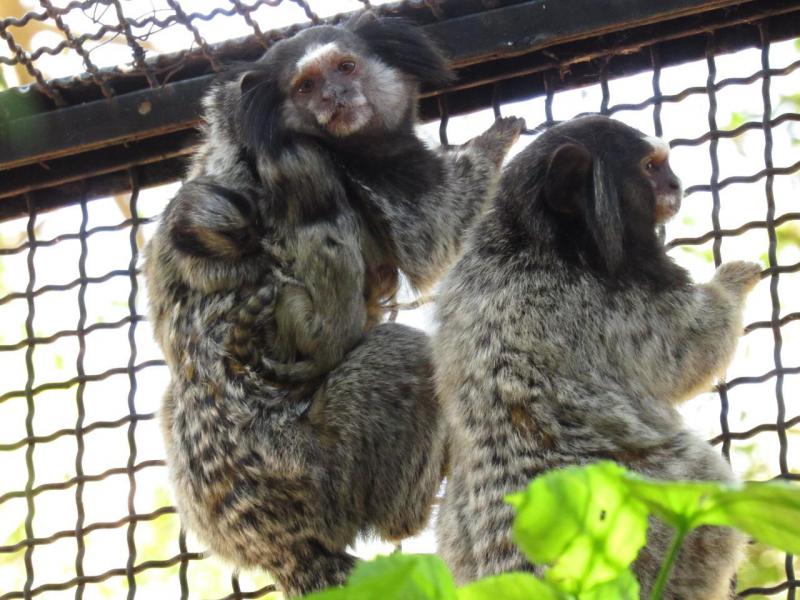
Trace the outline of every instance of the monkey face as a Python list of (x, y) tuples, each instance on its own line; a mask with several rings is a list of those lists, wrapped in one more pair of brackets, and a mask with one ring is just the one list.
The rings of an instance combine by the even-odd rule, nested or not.
[(682, 197), (682, 187), (680, 179), (673, 172), (669, 163), (669, 145), (662, 139), (649, 137), (644, 139), (652, 148), (640, 162), (644, 174), (651, 187), (655, 198), (654, 207), (655, 223), (660, 225), (674, 216), (680, 208)]
[(395, 119), (406, 111), (410, 93), (409, 86), (398, 71), (380, 63), (355, 44), (348, 44), (346, 38), (326, 44), (310, 46), (295, 64), (293, 71), (288, 78), (287, 101), (284, 110), (287, 122), (301, 130), (311, 122), (333, 137), (344, 137), (358, 133), (366, 129), (392, 129), (396, 124)]
[(290, 83), (293, 102), (297, 107), (309, 113), (320, 126), (335, 136), (344, 136), (359, 130), (374, 117), (374, 111), (363, 92), (363, 77), (364, 65), (349, 54), (341, 52), (336, 43), (330, 43), (323, 46), (311, 48), (297, 63), (297, 73)]
[(655, 228), (676, 214), (682, 199), (681, 182), (671, 169), (668, 161), (669, 147), (663, 140), (650, 137), (622, 123), (603, 116), (588, 116), (561, 123), (545, 132), (513, 161), (504, 177), (509, 182), (506, 187), (534, 194), (534, 205), (528, 212), (530, 219), (541, 218), (541, 214), (556, 225), (563, 247), (574, 254), (583, 256), (610, 272), (616, 272), (629, 254), (657, 247)]
[(453, 75), (433, 41), (421, 30), (402, 20), (376, 17), (369, 12), (342, 26), (321, 25), (309, 28), (275, 44), (255, 63), (240, 65), (226, 75), (238, 89), (230, 105), (237, 135), (250, 152), (277, 155), (299, 136), (313, 136), (329, 142), (413, 131), (419, 84), (442, 85), (452, 81)]
[(622, 220), (631, 225), (650, 228), (665, 222), (678, 212), (682, 197), (681, 183), (669, 165), (669, 146), (664, 140), (646, 136), (637, 130), (606, 117), (592, 116), (576, 119), (558, 126), (543, 136), (548, 146), (555, 146), (549, 153), (547, 200), (550, 206), (558, 212), (577, 215), (604, 205), (615, 206)]

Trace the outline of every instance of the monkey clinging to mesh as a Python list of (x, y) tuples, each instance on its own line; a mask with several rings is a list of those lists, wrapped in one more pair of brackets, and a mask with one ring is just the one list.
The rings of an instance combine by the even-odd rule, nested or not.
[[(461, 258), (443, 281), (437, 309), (440, 327), (434, 339), (437, 385), (448, 425), (452, 468), (438, 524), (439, 548), (460, 582), (506, 571), (531, 568), (511, 539), (513, 509), (502, 500), (506, 494), (522, 489), (532, 477), (552, 469), (610, 459), (646, 475), (663, 479), (729, 480), (733, 476), (725, 459), (684, 425), (674, 405), (706, 389), (728, 365), (741, 333), (744, 298), (759, 280), (760, 266), (738, 261), (721, 265), (710, 283), (696, 284), (667, 255), (654, 229), (677, 212), (681, 199), (681, 183), (669, 168), (667, 144), (605, 117), (592, 116), (557, 125), (540, 136), (506, 167), (493, 209), (474, 228)], [(687, 537), (664, 596), (672, 600), (716, 600), (729, 597), (729, 583), (736, 567), (742, 540), (736, 531), (704, 526)], [(633, 566), (646, 599), (671, 538), (671, 530), (660, 521), (652, 521), (646, 544)]]
[(211, 88), (204, 101), (206, 126), (186, 183), (170, 203), (147, 251), (146, 274), (155, 332), (173, 376), (163, 404), (162, 423), (178, 507), (188, 526), (219, 555), (239, 565), (268, 569), (290, 597), (344, 581), (355, 559), (345, 551), (359, 533), (375, 532), (389, 540), (408, 536), (425, 525), (444, 464), (444, 439), (439, 407), (433, 391), (431, 355), (427, 335), (405, 326), (380, 322), (385, 299), (393, 296), (401, 270), (418, 290), (429, 286), (460, 250), (460, 238), (493, 196), (503, 158), (524, 127), (520, 119), (503, 119), (464, 146), (440, 152), (429, 150), (413, 133), (419, 84), (446, 84), (452, 77), (441, 54), (427, 36), (405, 22), (368, 15), (343, 27), (316, 26), (273, 45), (258, 62), (238, 67)]

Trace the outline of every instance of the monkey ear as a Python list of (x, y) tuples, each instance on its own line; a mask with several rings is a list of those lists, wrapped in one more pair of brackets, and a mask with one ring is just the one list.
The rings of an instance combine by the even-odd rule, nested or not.
[(553, 153), (547, 167), (544, 186), (544, 196), (547, 207), (555, 213), (580, 217), (586, 212), (586, 196), (588, 192), (589, 176), (592, 166), (592, 156), (584, 146), (576, 143), (565, 143), (557, 148)]
[(364, 27), (368, 24), (378, 20), (377, 15), (371, 10), (364, 10), (357, 14), (349, 18), (349, 19), (345, 24), (345, 28), (353, 32), (357, 32), (360, 28)]
[(624, 232), (620, 208), (621, 198), (614, 174), (610, 172), (604, 163), (599, 159), (594, 162), (592, 171), (593, 185), (593, 202), (591, 210), (587, 212), (587, 222), (604, 263), (608, 272), (614, 274), (619, 268), (623, 259), (623, 240)]
[(278, 154), (283, 143), (283, 130), (280, 124), (280, 110), (281, 96), (277, 81), (267, 73), (262, 71), (249, 71), (241, 75), (239, 82), (241, 93), (240, 114), (242, 130), (245, 144), (250, 151), (256, 153), (266, 153), (273, 156)]
[(565, 217), (583, 220), (593, 240), (606, 271), (612, 274), (618, 270), (623, 258), (623, 229), (620, 211), (620, 198), (613, 174), (607, 169), (602, 160), (593, 157), (586, 147), (576, 143), (567, 143), (558, 147), (551, 156), (545, 177), (544, 198), (549, 210)]
[(371, 51), (389, 65), (415, 78), (421, 83), (437, 86), (442, 86), (452, 82), (456, 78), (444, 56), (431, 39), (418, 27), (398, 18), (378, 18), (369, 12), (348, 22), (347, 27), (365, 41)]

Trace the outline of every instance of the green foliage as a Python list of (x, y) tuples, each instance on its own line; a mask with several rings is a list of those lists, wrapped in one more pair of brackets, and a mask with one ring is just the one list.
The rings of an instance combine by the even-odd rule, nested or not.
[(702, 518), (703, 524), (732, 526), (746, 533), (758, 541), (792, 554), (800, 554), (800, 496), (798, 487), (782, 481), (764, 483), (745, 483), (739, 486), (718, 490)]
[[(18, 525), (8, 536), (3, 542), (3, 546), (12, 546), (22, 541), (26, 538), (25, 525), (25, 521), (20, 521)], [(0, 562), (11, 562), (11, 560), (16, 560), (17, 557), (13, 554), (0, 555)]]
[(485, 600), (489, 599), (516, 600), (529, 600), (533, 598), (540, 600), (561, 600), (567, 597), (552, 586), (540, 580), (534, 575), (527, 573), (507, 573), (489, 577), (473, 583), (457, 590), (457, 600)]
[(698, 519), (703, 512), (706, 503), (720, 487), (720, 483), (706, 482), (669, 482), (649, 480), (636, 476), (631, 473), (625, 473), (623, 482), (648, 509), (664, 522), (679, 530), (688, 530), (699, 526)]
[[(730, 117), (728, 124), (722, 127), (722, 130), (731, 131), (749, 122), (761, 122), (761, 116), (751, 112), (733, 112)], [(740, 154), (746, 155), (747, 153), (744, 143), (744, 139), (743, 134), (740, 134), (732, 140)]]
[(354, 570), (346, 586), (342, 588), (324, 591), (307, 596), (308, 600), (322, 600), (363, 599), (380, 598), (384, 600), (453, 600), (457, 598), (452, 576), (443, 561), (434, 555), (397, 554), (379, 557), (372, 561), (359, 563)]
[[(785, 554), (777, 550), (768, 547), (760, 543), (753, 543), (746, 548), (746, 556), (737, 574), (737, 589), (741, 591), (753, 587), (770, 587), (778, 584), (785, 579)], [(795, 569), (800, 571), (800, 560), (795, 559)]]
[(563, 591), (579, 595), (602, 584), (616, 580), (634, 560), (646, 541), (647, 510), (620, 482), (625, 470), (614, 463), (606, 462), (584, 468), (575, 467), (552, 472), (533, 481), (525, 492), (506, 498), (518, 510), (513, 532), (515, 541), (533, 563), (552, 565), (545, 577)]
[(712, 247), (709, 245), (699, 246), (701, 247), (693, 246), (681, 246), (680, 249), (685, 252), (691, 255), (698, 257), (702, 259), (706, 262), (712, 264), (714, 263), (714, 259)]
[[(0, 95), (0, 116), (13, 120), (26, 117), (46, 110), (46, 102), (37, 96), (29, 93), (21, 93), (17, 91), (10, 91), (7, 93)], [(32, 127), (32, 130), (26, 131), (24, 135), (44, 135), (46, 132), (37, 127)], [(4, 81), (0, 83), (0, 91), (8, 89)]]
[(507, 500), (517, 511), (513, 532), (514, 539), (526, 556), (545, 570), (543, 580), (529, 573), (509, 573), (485, 579), (457, 589), (444, 563), (433, 555), (395, 555), (360, 564), (344, 587), (313, 594), (307, 598), (315, 600), (349, 600), (375, 598), (391, 600), (520, 600), (530, 598), (541, 600), (635, 600), (639, 598), (639, 586), (630, 568), (645, 540), (648, 518), (651, 514), (675, 528), (676, 534), (651, 595), (651, 600), (659, 600), (683, 538), (693, 529), (702, 525), (734, 526), (757, 540), (786, 552), (800, 553), (800, 487), (784, 482), (729, 484), (713, 482), (667, 482), (646, 479), (611, 462), (600, 463), (554, 471), (533, 480), (525, 491), (508, 496)]
[(794, 250), (800, 247), (800, 225), (792, 221), (783, 224), (775, 230), (776, 236), (777, 249), (780, 257), (781, 252), (787, 250)]
[(634, 575), (630, 569), (626, 569), (616, 578), (599, 584), (583, 592), (576, 597), (580, 600), (638, 600), (640, 597), (640, 589), (639, 584)]
[(800, 554), (800, 488), (787, 482), (780, 481), (761, 483), (730, 484), (697, 482), (667, 482), (647, 480), (627, 472), (623, 478), (635, 495), (648, 505), (651, 511), (678, 530), (690, 530), (703, 525), (714, 525), (735, 527), (759, 541), (789, 553)]

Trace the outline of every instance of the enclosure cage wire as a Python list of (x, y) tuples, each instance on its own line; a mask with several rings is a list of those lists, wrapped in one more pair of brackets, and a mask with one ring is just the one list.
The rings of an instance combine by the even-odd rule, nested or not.
[[(6, 590), (0, 581), (0, 600), (52, 596), (51, 592), (66, 591), (78, 598), (91, 596), (95, 586), (116, 577), (125, 580), (128, 598), (149, 596), (143, 581), (150, 572), (163, 571), (176, 579), (176, 596), (190, 598), (189, 568), (202, 568), (204, 554), (190, 549), (182, 528), (177, 537), (177, 551), (168, 557), (141, 560), (142, 546), (137, 544), (137, 525), (175, 517), (175, 509), (167, 504), (143, 512), (137, 502), (137, 476), (154, 470), (166, 477), (163, 458), (142, 455), (140, 439), (142, 428), (155, 423), (156, 411), (143, 411), (140, 385), (146, 375), (167, 372), (162, 359), (141, 353), (141, 334), (147, 331), (139, 270), (141, 247), (158, 214), (140, 209), (141, 198), (150, 192), (141, 189), (136, 167), (128, 171), (130, 192), (122, 198), (128, 216), (113, 224), (92, 225), (92, 211), (98, 207), (84, 196), (73, 199), (80, 214), (78, 229), (40, 240), (36, 232), (40, 212), (32, 195), (28, 195), (23, 242), (0, 248), (0, 259), (24, 259), (27, 281), (3, 282), (8, 289), (0, 288), (0, 311), (16, 303), (24, 305), (24, 332), (21, 339), (0, 343), (0, 353), (23, 353), (25, 384), (0, 390), (0, 406), (21, 402), (20, 437), (0, 441), (0, 455), (23, 454), (27, 477), (23, 485), (0, 479), (0, 505), (23, 501), (25, 516), (18, 541), (0, 546), (0, 562), (9, 557), (25, 575), (21, 586)], [(652, 95), (639, 103), (613, 103), (611, 68), (617, 57), (611, 52), (595, 61), (600, 104), (582, 106), (581, 112), (597, 111), (609, 115), (650, 114), (654, 134), (666, 136), (674, 149), (707, 148), (711, 169), (708, 182), (688, 186), (686, 204), (697, 194), (711, 194), (711, 229), (701, 234), (671, 239), (670, 248), (696, 248), (710, 243), (715, 266), (723, 261), (723, 242), (753, 232), (766, 233), (765, 250), (769, 296), (770, 317), (748, 323), (745, 336), (765, 332), (772, 337), (772, 368), (762, 373), (743, 373), (718, 384), (719, 432), (711, 441), (729, 458), (733, 444), (766, 435), (777, 436), (778, 477), (800, 480), (790, 461), (790, 432), (800, 426), (800, 399), (786, 396), (786, 379), (800, 373), (800, 364), (782, 353), (784, 331), (800, 318), (798, 302), (781, 295), (781, 285), (800, 270), (800, 263), (780, 264), (778, 257), (778, 228), (800, 221), (800, 212), (779, 210), (775, 192), (776, 180), (799, 173), (800, 161), (787, 164), (774, 155), (774, 131), (800, 119), (796, 109), (774, 116), (771, 86), (775, 78), (790, 76), (800, 68), (800, 60), (778, 67), (771, 65), (769, 28), (763, 23), (755, 23), (760, 35), (760, 69), (736, 77), (718, 78), (716, 36), (708, 32), (705, 61), (707, 69), (706, 85), (688, 87), (674, 94), (661, 92), (661, 59), (659, 43), (643, 48), (651, 64)], [(67, 103), (61, 84), (46, 81), (34, 63), (39, 57), (69, 48), (81, 55), (90, 78), (107, 98), (114, 95), (109, 73), (95, 66), (85, 45), (108, 34), (125, 36), (136, 68), (132, 71), (154, 85), (166, 75), (145, 59), (134, 28), (179, 25), (191, 32), (201, 53), (215, 69), (219, 67), (212, 47), (205, 42), (193, 22), (238, 12), (252, 28), (255, 37), (267, 43), (274, 39), (249, 17), (255, 9), (277, 3), (265, 0), (249, 5), (234, 0), (230, 9), (215, 9), (206, 15), (186, 13), (177, 1), (166, 0), (172, 12), (133, 21), (123, 16), (120, 0), (71, 2), (60, 9), (43, 0), (44, 12), (0, 20), (0, 34), (14, 54), (0, 60), (6, 64), (23, 66), (57, 107)], [(762, 383), (771, 384), (777, 418), (748, 428), (731, 427), (730, 395), (741, 388)], [(760, 83), (762, 116), (725, 129), (718, 121), (717, 97), (726, 89)], [(753, 131), (763, 133), (763, 162), (748, 173), (724, 176), (719, 154), (720, 142)], [(118, 568), (96, 573), (84, 569), (87, 541), (102, 530), (124, 530), (128, 555)], [(115, 520), (98, 520), (86, 512), (84, 496), (89, 485), (116, 477), (127, 478), (127, 498), (116, 511), (124, 515)], [(708, 98), (707, 130), (692, 138), (670, 138), (670, 124), (663, 116), (665, 108), (696, 96)], [(765, 218), (723, 228), (725, 191), (743, 184), (758, 184)], [(78, 342), (73, 378), (42, 381), (35, 365), (35, 352), (66, 338)], [(87, 420), (87, 400), (93, 387), (113, 378), (128, 379), (124, 411), (117, 419)], [(75, 440), (74, 472), (60, 481), (37, 481), (34, 453), (65, 439)], [(66, 326), (46, 335), (36, 333), (37, 305), (50, 294), (73, 293), (77, 314), (75, 329)], [(72, 243), (78, 243), (77, 278), (63, 283), (46, 282), (37, 277), (37, 254)], [(70, 492), (77, 516), (73, 525), (50, 533), (36, 530), (37, 503), (50, 492)], [(74, 572), (62, 581), (42, 581), (36, 578), (37, 553), (63, 539), (75, 540)], [(100, 372), (86, 372), (85, 359), (99, 333), (115, 331), (125, 336), (127, 360)], [(113, 467), (97, 472), (86, 468), (90, 439), (102, 431), (127, 439), (127, 460)], [(102, 286), (125, 281), (124, 314), (115, 320), (90, 322), (86, 296)], [(74, 391), (75, 419), (52, 431), (37, 431), (36, 420), (48, 391)], [(15, 43), (11, 30), (32, 19), (53, 21), (65, 39), (55, 47), (26, 50)], [(106, 234), (115, 235), (128, 253), (126, 264), (98, 275), (90, 274), (91, 241)], [(118, 25), (101, 25), (99, 34), (73, 35), (63, 18), (69, 11), (94, 9), (99, 5), (116, 10)], [(540, 130), (556, 119), (563, 73), (557, 66), (542, 74), (545, 91)], [(784, 581), (766, 588), (750, 587), (739, 595), (795, 598), (798, 581), (792, 556), (784, 557)], [(227, 598), (258, 598), (275, 590), (270, 584), (248, 588), (233, 573)], [(448, 118), (446, 96), (441, 100), (440, 139), (447, 143), (461, 117)], [(496, 116), (513, 113), (498, 91), (490, 107)], [(306, 1), (295, 1), (312, 23), (320, 20)], [(430, 15), (437, 17), (436, 3), (429, 2)], [(189, 60), (189, 52), (175, 60)]]

